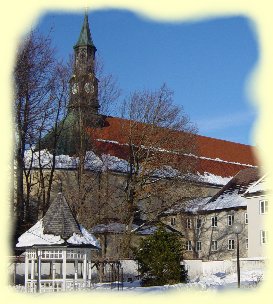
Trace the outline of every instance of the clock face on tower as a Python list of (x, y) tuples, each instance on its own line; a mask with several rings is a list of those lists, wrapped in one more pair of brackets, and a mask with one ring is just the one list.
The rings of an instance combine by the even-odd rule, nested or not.
[(86, 93), (93, 93), (94, 91), (94, 85), (92, 83), (88, 82), (86, 84), (85, 82), (84, 88)]

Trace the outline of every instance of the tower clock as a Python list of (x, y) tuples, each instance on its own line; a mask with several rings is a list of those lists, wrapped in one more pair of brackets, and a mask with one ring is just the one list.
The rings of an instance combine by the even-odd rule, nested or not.
[(98, 81), (95, 75), (95, 58), (96, 48), (92, 40), (88, 20), (87, 14), (85, 14), (84, 21), (79, 38), (74, 48), (74, 65), (73, 74), (70, 80), (70, 109), (79, 111), (79, 110), (87, 116), (99, 116), (98, 89)]

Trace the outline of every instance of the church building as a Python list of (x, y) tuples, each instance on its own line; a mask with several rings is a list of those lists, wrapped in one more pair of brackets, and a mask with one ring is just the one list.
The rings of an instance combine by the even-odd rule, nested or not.
[[(64, 130), (57, 147), (56, 166), (55, 172), (56, 180), (62, 180), (64, 192), (68, 202), (77, 201), (75, 188), (77, 167), (72, 161), (77, 149), (83, 152), (87, 161), (84, 176), (81, 181), (81, 193), (85, 201), (77, 206), (71, 206), (82, 223), (89, 229), (95, 230), (96, 225), (109, 225), (120, 228), (125, 222), (128, 226), (128, 206), (125, 206), (127, 192), (123, 192), (125, 188), (131, 185), (128, 181), (130, 162), (132, 158), (129, 141), (132, 123), (129, 119), (101, 115), (98, 97), (99, 81), (96, 76), (95, 62), (96, 48), (92, 39), (87, 14), (85, 14), (81, 31), (77, 42), (74, 46), (74, 66), (70, 81), (70, 98), (68, 111), (67, 126)], [(155, 220), (163, 210), (168, 210), (174, 203), (198, 197), (212, 197), (240, 171), (246, 169), (257, 169), (257, 162), (254, 147), (246, 145), (195, 134), (191, 134), (189, 140), (185, 132), (173, 130), (170, 134), (168, 129), (160, 128), (159, 132), (168, 134), (169, 142), (154, 148), (154, 156), (166, 160), (164, 167), (165, 179), (158, 172), (150, 178), (151, 183), (161, 178), (160, 182), (161, 196), (154, 192), (148, 197), (140, 197), (135, 213), (130, 225), (141, 225), (145, 221)], [(189, 174), (184, 174), (185, 178), (174, 179), (173, 174), (177, 168), (172, 164), (175, 159), (177, 164), (194, 164)], [(188, 141), (194, 144), (194, 150), (181, 154), (177, 153), (177, 144), (182, 146)], [(50, 134), (44, 138), (44, 147), (50, 151)], [(67, 155), (67, 163), (62, 167), (61, 156)], [(145, 125), (135, 122), (138, 129), (141, 133)], [(147, 189), (147, 183), (142, 187)], [(81, 157), (80, 152), (77, 157)]]

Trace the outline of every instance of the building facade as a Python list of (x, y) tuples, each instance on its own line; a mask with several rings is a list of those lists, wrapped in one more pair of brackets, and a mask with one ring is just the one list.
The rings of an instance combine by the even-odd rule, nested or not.
[(268, 243), (268, 231), (266, 227), (266, 217), (268, 216), (269, 208), (269, 201), (270, 199), (268, 189), (266, 182), (266, 176), (264, 176), (254, 184), (247, 189), (244, 196), (247, 202), (248, 218), (249, 225), (248, 234), (248, 239), (249, 243), (248, 248), (248, 257), (265, 257), (267, 249)]
[(236, 258), (236, 236), (232, 228), (234, 223), (240, 223), (244, 230), (239, 234), (240, 248), (240, 257), (263, 257), (262, 250), (268, 241), (268, 234), (264, 227), (264, 215), (268, 210), (268, 201), (263, 197), (257, 198), (255, 194), (258, 187), (259, 175), (257, 169), (246, 169), (241, 171), (236, 175), (221, 189), (212, 197), (198, 198), (186, 202), (182, 202), (163, 212), (160, 217), (163, 222), (171, 225), (180, 231), (183, 235), (185, 239), (185, 259), (192, 259), (213, 260), (220, 260)]

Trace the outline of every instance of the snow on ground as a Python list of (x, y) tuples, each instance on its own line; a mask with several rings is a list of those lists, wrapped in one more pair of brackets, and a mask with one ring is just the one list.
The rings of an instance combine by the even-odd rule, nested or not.
[[(182, 283), (171, 285), (157, 286), (141, 287), (139, 279), (132, 282), (124, 282), (122, 288), (121, 282), (105, 283), (97, 283), (93, 285), (91, 290), (89, 289), (85, 291), (94, 292), (115, 292), (143, 294), (156, 294), (172, 292), (183, 292), (187, 291), (202, 292), (210, 291), (214, 292), (229, 291), (238, 289), (237, 280), (237, 273), (227, 274), (223, 272), (220, 272), (209, 275), (204, 275), (198, 276), (191, 280), (187, 283)], [(252, 289), (259, 286), (263, 283), (264, 276), (264, 272), (260, 268), (255, 270), (249, 270), (241, 271), (241, 290), (246, 290)], [(16, 290), (24, 292), (24, 286), (20, 285), (13, 286)], [(83, 291), (80, 289), (76, 291)]]
[[(171, 285), (158, 286), (142, 287), (140, 285), (140, 281), (129, 282), (125, 282), (123, 287), (123, 291), (129, 292), (144, 293), (158, 293), (174, 291), (221, 291), (228, 290), (237, 289), (237, 273), (229, 274), (219, 272), (211, 275), (202, 276), (194, 278), (190, 282), (186, 283), (182, 283)], [(262, 283), (263, 277), (263, 271), (259, 269), (255, 270), (247, 271), (241, 271), (241, 288), (243, 289), (256, 287)], [(98, 291), (105, 290), (117, 291), (117, 281), (116, 285), (108, 283), (101, 283), (95, 284), (94, 289)]]

